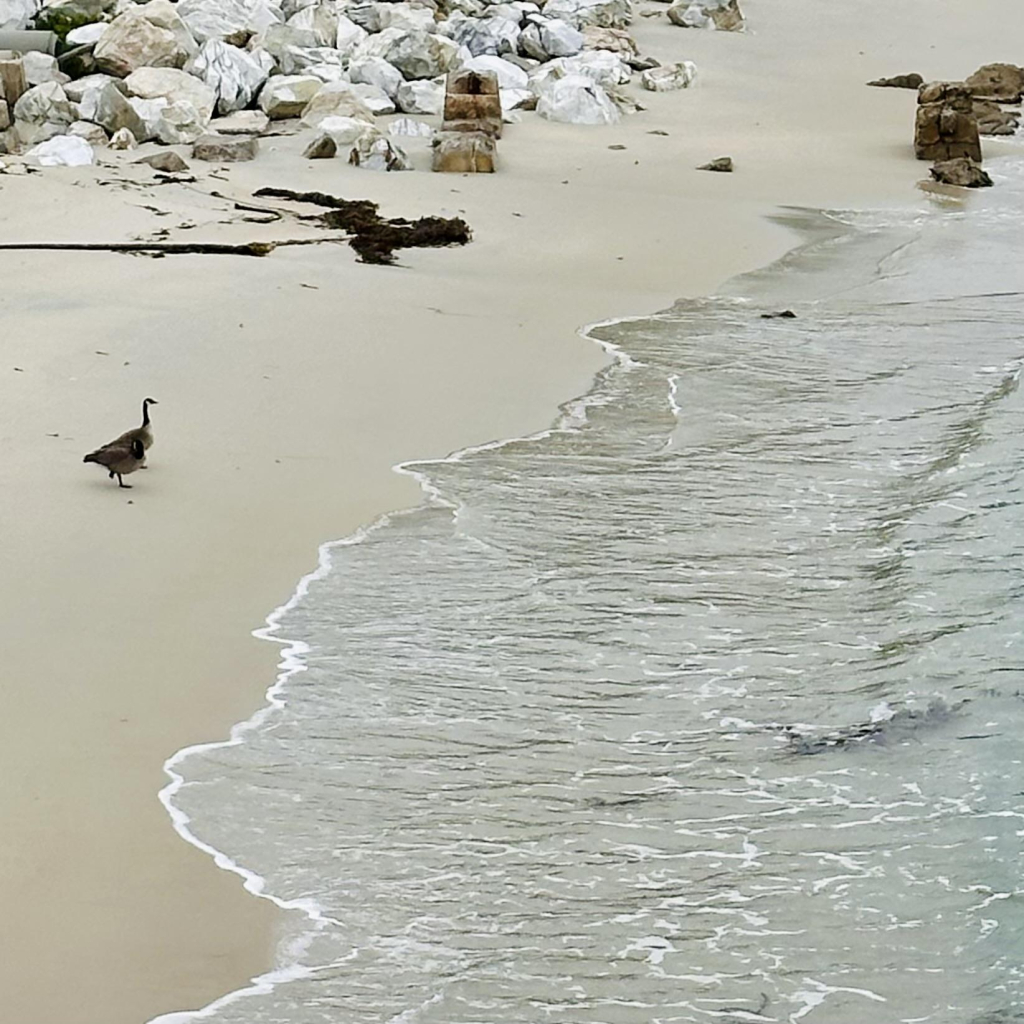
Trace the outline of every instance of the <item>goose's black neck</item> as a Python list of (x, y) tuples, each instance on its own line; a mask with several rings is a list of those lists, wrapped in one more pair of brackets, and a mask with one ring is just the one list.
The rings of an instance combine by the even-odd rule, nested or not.
[(143, 410), (143, 419), (142, 426), (145, 427), (149, 425), (150, 421), (148, 409), (148, 401), (144, 400), (142, 408)]

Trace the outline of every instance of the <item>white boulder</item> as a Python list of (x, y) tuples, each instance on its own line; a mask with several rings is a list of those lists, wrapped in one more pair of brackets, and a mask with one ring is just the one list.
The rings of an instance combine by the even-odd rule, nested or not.
[(21, 62), (27, 84), (31, 87), (48, 82), (56, 82), (63, 85), (70, 81), (70, 77), (59, 70), (56, 58), (44, 53), (36, 51), (28, 51), (21, 57)]
[(544, 16), (550, 19), (562, 19), (580, 30), (589, 25), (608, 28), (626, 28), (632, 20), (631, 0), (548, 0), (543, 9)]
[(285, 22), (290, 26), (309, 31), (315, 36), (318, 46), (334, 48), (337, 39), (338, 29), (338, 13), (335, 7), (326, 3), (317, 3), (302, 8)]
[(128, 128), (119, 128), (110, 138), (108, 147), (112, 150), (131, 150), (137, 148), (137, 141), (133, 133)]
[(31, 20), (36, 14), (39, 6), (36, 0), (0, 0), (0, 31), (15, 30), (23, 30), (27, 28)]
[(209, 39), (218, 39), (241, 47), (254, 35), (283, 20), (280, 8), (266, 0), (179, 0), (177, 6), (181, 17), (197, 41), (204, 42)]
[(388, 133), (395, 136), (431, 138), (435, 130), (427, 123), (410, 118), (403, 117), (394, 119), (388, 126)]
[(94, 161), (93, 147), (84, 139), (76, 135), (58, 135), (35, 146), (25, 154), (28, 159), (42, 166), (67, 166), (71, 167), (91, 165)]
[(211, 39), (204, 42), (199, 52), (186, 66), (186, 71), (200, 79), (214, 94), (217, 111), (223, 115), (248, 107), (269, 76), (266, 69), (246, 51), (217, 39)]
[(270, 121), (266, 114), (258, 110), (243, 110), (235, 112), (224, 117), (216, 118), (209, 125), (209, 132), (220, 135), (247, 134), (258, 135), (263, 133), (269, 126)]
[(442, 113), (444, 105), (445, 91), (444, 81), (423, 79), (404, 83), (397, 91), (396, 104), (402, 112), (411, 114), (438, 115)]
[(102, 126), (111, 136), (123, 128), (129, 130), (137, 140), (142, 141), (150, 137), (146, 124), (122, 93), (113, 82), (107, 82), (98, 91), (88, 96), (88, 102), (80, 103), (80, 114)]
[(61, 85), (55, 82), (47, 82), (28, 89), (15, 103), (13, 111), (15, 121), (26, 122), (33, 125), (48, 125), (57, 128), (50, 134), (58, 135), (68, 126), (79, 118)]
[(302, 123), (311, 127), (318, 127), (325, 118), (333, 116), (341, 116), (361, 119), (372, 125), (375, 117), (369, 107), (355, 90), (361, 88), (346, 82), (326, 84), (313, 96), (302, 111)]
[(463, 68), (477, 72), (493, 72), (497, 77), (500, 89), (524, 89), (528, 87), (529, 77), (526, 71), (517, 65), (500, 57), (491, 55), (482, 55), (463, 62)]
[(460, 48), (453, 40), (441, 35), (415, 30), (389, 28), (370, 36), (355, 50), (354, 59), (366, 57), (381, 57), (393, 65), (409, 80), (431, 78), (445, 73), (456, 64)]
[(417, 6), (407, 3), (398, 3), (386, 2), (378, 5), (378, 18), (381, 30), (392, 27), (409, 30), (417, 30), (432, 32), (435, 28), (434, 12), (431, 8), (424, 6)]
[(124, 78), (139, 67), (180, 67), (196, 52), (197, 47), (178, 18), (168, 0), (152, 0), (148, 4), (130, 8), (115, 18), (108, 26), (96, 45), (93, 54), (99, 69)]
[(520, 48), (529, 56), (542, 61), (558, 57), (575, 55), (584, 48), (584, 35), (563, 19), (542, 19), (538, 18), (530, 23), (523, 31), (520, 37)]
[(361, 59), (352, 60), (349, 65), (348, 70), (350, 81), (374, 86), (388, 95), (393, 101), (396, 97), (399, 87), (406, 81), (399, 70), (382, 58), (376, 57), (366, 57)]
[(131, 94), (144, 99), (166, 98), (170, 104), (182, 100), (190, 103), (206, 124), (212, 117), (217, 101), (217, 93), (200, 79), (184, 71), (172, 68), (143, 67), (126, 77), (126, 84)]
[(324, 118), (319, 124), (320, 131), (333, 139), (338, 146), (350, 146), (363, 136), (369, 133), (376, 134), (376, 130), (373, 125), (361, 119), (343, 116), (330, 116)]
[(549, 78), (543, 83), (537, 106), (538, 114), (548, 120), (564, 123), (588, 125), (617, 124), (621, 116), (618, 109), (601, 86), (587, 76), (574, 74), (559, 78)]
[(511, 16), (500, 8), (491, 7), (486, 17), (472, 18), (455, 11), (438, 29), (460, 46), (465, 46), (473, 56), (488, 54), (515, 53), (519, 47), (520, 29), (519, 25), (520, 15), (516, 10)]
[(300, 116), (307, 105), (320, 90), (326, 87), (321, 80), (313, 76), (293, 75), (272, 76), (264, 86), (259, 95), (259, 106), (271, 120)]
[[(97, 94), (102, 87), (108, 83), (114, 83), (122, 92), (126, 91), (122, 80), (102, 73), (96, 73), (65, 83), (63, 87), (68, 99), (75, 103), (80, 105), (86, 102), (86, 97), (92, 94)], [(92, 120), (88, 115), (80, 111), (80, 115), (86, 120)]]
[[(161, 142), (168, 145), (183, 144), (195, 142), (204, 132), (209, 120), (204, 114), (199, 112), (191, 102), (185, 99), (178, 99), (163, 106), (156, 124), (155, 136)], [(155, 98), (151, 102), (157, 102), (160, 98)]]
[(688, 87), (696, 77), (696, 65), (688, 60), (643, 71), (641, 75), (641, 84), (644, 89), (657, 92), (672, 91)]
[(396, 109), (395, 103), (389, 95), (377, 86), (363, 83), (348, 83), (353, 95), (360, 99), (374, 116), (388, 115), (394, 113)]
[(345, 56), (350, 56), (366, 38), (368, 34), (366, 30), (343, 14), (338, 17), (337, 33), (334, 47)]
[(103, 22), (96, 22), (91, 24), (81, 26), (68, 32), (66, 42), (72, 47), (97, 43), (106, 30), (107, 24)]

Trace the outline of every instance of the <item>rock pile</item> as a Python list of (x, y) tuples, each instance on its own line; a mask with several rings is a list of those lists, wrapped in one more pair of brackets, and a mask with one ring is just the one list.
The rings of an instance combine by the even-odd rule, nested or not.
[[(79, 140), (49, 148), (82, 159), (81, 142), (96, 145), (186, 144), (218, 159), (239, 158), (255, 149), (256, 120), (235, 128), (231, 117), (298, 118), (349, 151), (357, 166), (404, 166), (401, 149), (375, 126), (375, 118), (386, 114), (437, 115), (443, 111), (446, 75), (459, 69), (494, 75), (499, 85), (486, 131), (492, 137), (527, 109), (551, 120), (575, 124), (609, 124), (641, 106), (622, 90), (636, 72), (644, 72), (643, 87), (656, 91), (684, 88), (695, 73), (689, 61), (662, 69), (655, 60), (641, 58), (628, 30), (632, 20), (631, 0), (209, 0), (41, 0), (0, 0), (0, 21), (13, 28), (47, 27), (58, 35), (74, 60), (33, 53), (0, 64), (0, 82), (8, 88), (0, 104), (0, 151), (23, 152), (58, 138)], [(732, 30), (743, 25), (736, 0), (677, 1), (679, 24)], [(485, 163), (490, 144), (477, 141), (473, 162)], [(319, 140), (314, 152), (324, 157), (331, 146)], [(221, 137), (248, 136), (241, 144), (227, 144)]]

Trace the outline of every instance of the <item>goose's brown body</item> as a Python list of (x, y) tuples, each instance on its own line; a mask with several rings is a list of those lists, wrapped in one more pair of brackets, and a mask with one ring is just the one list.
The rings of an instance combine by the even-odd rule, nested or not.
[(110, 443), (85, 456), (83, 460), (86, 463), (96, 463), (106, 468), (111, 479), (116, 476), (120, 487), (128, 488), (132, 485), (123, 484), (122, 478), (145, 465), (145, 451), (142, 440), (136, 438), (126, 443), (119, 440)]

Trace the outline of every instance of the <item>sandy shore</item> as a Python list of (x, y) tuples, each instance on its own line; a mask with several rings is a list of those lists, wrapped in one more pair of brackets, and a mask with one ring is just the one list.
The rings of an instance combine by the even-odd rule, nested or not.
[[(661, 308), (780, 255), (794, 239), (764, 217), (780, 205), (861, 207), (921, 202), (913, 184), (928, 172), (910, 153), (914, 93), (864, 88), (868, 78), (917, 70), (928, 78), (963, 77), (984, 61), (1021, 59), (1024, 31), (1009, 0), (975, 0), (968, 25), (954, 0), (823, 4), (818, 0), (745, 0), (750, 29), (745, 35), (700, 33), (638, 16), (634, 32), (646, 54), (697, 62), (700, 83), (688, 92), (642, 96), (649, 110), (608, 129), (556, 126), (530, 115), (501, 140), (499, 175), (376, 174), (299, 156), (309, 135), (267, 139), (259, 161), (203, 173), (191, 188), (153, 185), (149, 170), (103, 167), (0, 177), (0, 223), (5, 240), (122, 240), (167, 228), (172, 239), (252, 239), (294, 234), (287, 226), (247, 223), (211, 190), (241, 197), (267, 185), (377, 199), (388, 216), (463, 212), (476, 237), (465, 249), (405, 252), (399, 269), (359, 265), (346, 247), (280, 249), (267, 259), (203, 256), (154, 259), (83, 253), (0, 253), (0, 488), (0, 629), (5, 657), (0, 735), (0, 907), (0, 1020), (28, 1024), (138, 1024), (159, 1013), (203, 1005), (271, 965), (276, 911), (176, 835), (157, 797), (165, 757), (186, 744), (219, 738), (257, 707), (274, 674), (278, 648), (249, 636), (315, 562), (317, 544), (419, 498), (414, 484), (389, 470), (394, 463), (545, 427), (559, 402), (585, 390), (602, 357), (575, 333), (584, 322)], [(80, 457), (135, 422), (144, 395), (158, 398), (151, 467), (122, 492)], [(695, 172), (695, 165), (728, 153), (738, 165), (732, 176)], [(990, 157), (1008, 144), (987, 141)]]

